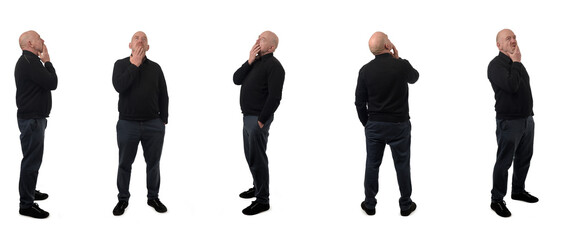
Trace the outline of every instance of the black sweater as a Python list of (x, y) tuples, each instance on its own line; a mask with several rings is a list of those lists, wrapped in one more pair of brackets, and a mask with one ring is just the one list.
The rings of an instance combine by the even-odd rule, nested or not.
[(358, 81), (356, 89), (356, 96), (355, 103), (360, 121), (365, 126), (368, 120), (384, 122), (403, 122), (409, 120), (408, 91), (408, 83), (414, 83), (419, 79), (419, 74), (411, 65), (407, 60), (393, 58), (392, 54), (384, 54), (376, 55), (374, 59), (362, 67), (359, 72)]
[(16, 102), (18, 109), (17, 114), (17, 118), (26, 119), (41, 118), (45, 118), (49, 116), (52, 106), (52, 100), (51, 91), (57, 89), (58, 79), (55, 70), (51, 62), (47, 62), (43, 65), (39, 57), (31, 52), (24, 50), (15, 67), (15, 81), (17, 89), (16, 94)]
[(119, 94), (119, 98), (118, 109), (120, 114), (118, 119), (137, 121), (142, 121), (160, 118), (164, 123), (168, 123), (168, 107), (169, 101), (166, 83), (161, 67), (156, 63), (146, 58), (143, 60), (142, 64), (138, 67), (131, 63), (128, 56), (115, 62), (113, 73), (113, 85), (115, 89)]
[(494, 91), (496, 103), (495, 102), (496, 118), (509, 120), (511, 119), (524, 118), (529, 116), (533, 116), (533, 100), (530, 85), (529, 75), (521, 62), (513, 62), (510, 57), (507, 56), (500, 51), (498, 55), (488, 64), (488, 77)]
[(249, 115), (258, 116), (258, 120), (264, 124), (268, 119), (272, 117), (279, 105), (282, 97), (282, 90), (285, 76), (285, 72), (279, 61), (271, 53), (263, 56), (255, 60), (250, 66), (247, 61), (233, 74), (233, 80), (236, 85), (241, 85), (240, 98), (240, 103), (241, 109), (244, 115)]

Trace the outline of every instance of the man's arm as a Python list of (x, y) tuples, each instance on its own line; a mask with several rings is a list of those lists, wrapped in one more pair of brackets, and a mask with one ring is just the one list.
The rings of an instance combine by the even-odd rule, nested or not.
[(519, 62), (513, 62), (508, 70), (501, 61), (494, 60), (489, 64), (488, 69), (488, 77), (491, 83), (495, 85), (504, 91), (511, 93), (516, 93), (519, 89), (522, 79), (520, 72), (523, 65)]
[(49, 90), (56, 90), (58, 83), (58, 78), (56, 74), (55, 70), (51, 62), (45, 62), (45, 66), (38, 60), (33, 60), (35, 61), (30, 61), (29, 65), (30, 69), (29, 71), (32, 81), (43, 88)]
[(247, 60), (234, 74), (233, 77), (234, 84), (239, 85), (243, 84), (245, 78), (251, 69), (251, 65), (250, 65)]
[(139, 75), (139, 68), (135, 65), (130, 62), (124, 64), (121, 60), (117, 60), (114, 66), (112, 81), (113, 81), (113, 85), (116, 91), (120, 93), (124, 92), (129, 89), (129, 88), (138, 77)]
[(249, 58), (234, 74), (233, 78), (234, 84), (239, 85), (243, 84), (245, 78), (251, 69), (251, 67), (253, 63), (256, 59), (259, 52), (260, 51), (259, 40), (257, 40), (250, 50)]
[(408, 83), (413, 84), (419, 79), (419, 73), (416, 69), (412, 67), (408, 60), (404, 60), (406, 59), (402, 60), (404, 61), (406, 65), (406, 69), (405, 73), (406, 79)]
[(360, 72), (359, 73), (357, 85), (355, 93), (355, 103), (357, 110), (358, 116), (363, 126), (365, 126), (368, 120), (368, 112), (367, 108), (368, 98), (368, 92), (365, 84), (364, 77), (364, 68), (361, 68)]
[(169, 100), (167, 87), (164, 75), (161, 69), (159, 68), (160, 72), (159, 87), (159, 101), (160, 117), (162, 121), (166, 124), (168, 123), (168, 119), (169, 111), (168, 113)]
[(268, 88), (268, 95), (264, 106), (257, 120), (263, 124), (266, 123), (268, 119), (272, 116), (280, 104), (282, 97), (282, 92), (284, 81), (285, 76), (285, 72), (283, 68), (280, 64), (275, 64), (272, 68), (269, 75), (267, 80)]

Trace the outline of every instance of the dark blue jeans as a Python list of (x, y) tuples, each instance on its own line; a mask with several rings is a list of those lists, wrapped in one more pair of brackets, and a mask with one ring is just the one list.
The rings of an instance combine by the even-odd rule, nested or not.
[(47, 126), (47, 119), (43, 118), (37, 119), (18, 119), (18, 124), (20, 132), (20, 139), (23, 156), (21, 164), (19, 184), (20, 202), (20, 208), (30, 208), (34, 202), (35, 198), (34, 198), (38, 175), (42, 160), (44, 149), (44, 142), (45, 130)]
[(401, 195), (399, 202), (401, 210), (408, 210), (412, 202), (410, 197), (412, 190), (411, 184), (410, 165), (411, 124), (410, 121), (397, 123), (368, 121), (365, 127), (367, 156), (366, 161), (365, 182), (364, 180), (365, 194), (365, 206), (369, 209), (374, 209), (377, 203), (376, 198), (379, 188), (378, 178), (379, 174), (379, 168), (381, 164), (386, 145), (390, 146), (391, 151), (396, 171), (398, 183)]
[(534, 132), (535, 124), (532, 116), (525, 118), (510, 120), (496, 119), (497, 126), (496, 133), (498, 146), (497, 157), (493, 173), (493, 186), (491, 199), (493, 202), (502, 201), (507, 192), (508, 170), (514, 163), (512, 185), (512, 193), (521, 193), (525, 192), (525, 181), (529, 168), (531, 159), (533, 155)]
[(256, 189), (255, 196), (258, 203), (269, 204), (269, 181), (268, 158), (266, 152), (270, 126), (273, 120), (272, 116), (265, 124), (263, 128), (260, 128), (258, 124), (258, 116), (244, 116), (243, 120), (244, 124), (243, 133), (244, 150), (246, 159), (253, 178), (253, 185)]
[(119, 164), (117, 182), (119, 192), (118, 199), (128, 201), (130, 196), (129, 188), (131, 173), (131, 168), (136, 156), (140, 141), (143, 149), (146, 166), (146, 177), (148, 193), (147, 196), (148, 199), (157, 199), (160, 186), (160, 161), (165, 133), (165, 125), (160, 118), (144, 121), (137, 121), (119, 120), (117, 124), (117, 138), (119, 150)]

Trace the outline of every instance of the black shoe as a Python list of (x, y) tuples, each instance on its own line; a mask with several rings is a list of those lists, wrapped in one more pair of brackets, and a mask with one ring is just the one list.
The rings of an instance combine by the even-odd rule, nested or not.
[(117, 204), (113, 210), (113, 215), (118, 216), (122, 215), (125, 211), (125, 210), (128, 206), (128, 201), (120, 200)]
[(512, 199), (517, 200), (524, 201), (530, 203), (534, 203), (539, 201), (539, 199), (537, 197), (533, 196), (527, 192), (522, 192), (524, 193), (512, 194), (511, 197)]
[(253, 201), (250, 206), (242, 210), (242, 213), (246, 215), (253, 215), (266, 211), (270, 209), (270, 205), (268, 204), (263, 204), (256, 201)]
[(374, 210), (376, 209), (370, 209), (366, 208), (364, 200), (361, 204), (361, 208), (365, 211), (367, 215), (374, 215), (376, 211)]
[(250, 189), (241, 193), (240, 193), (239, 197), (242, 198), (247, 199), (255, 197), (255, 188), (250, 188)]
[(401, 210), (400, 214), (402, 215), (400, 216), (409, 216), (414, 210), (415, 212), (415, 210), (417, 206), (413, 201), (409, 207), (409, 209), (405, 210)]
[(506, 206), (505, 202), (504, 201), (501, 201), (497, 202), (492, 202), (491, 205), (490, 204), (492, 210), (496, 212), (496, 214), (502, 217), (510, 217), (511, 215), (511, 213)]
[(45, 193), (41, 193), (39, 190), (35, 190), (34, 196), (35, 200), (43, 200), (47, 199), (49, 195)]
[(167, 210), (166, 206), (157, 198), (155, 199), (148, 200), (147, 204), (155, 209), (157, 212), (162, 213), (167, 212)]
[(37, 203), (34, 203), (31, 207), (27, 208), (20, 208), (19, 212), (21, 215), (28, 216), (34, 218), (43, 219), (48, 217), (49, 215), (49, 213), (45, 211), (40, 208), (39, 207)]

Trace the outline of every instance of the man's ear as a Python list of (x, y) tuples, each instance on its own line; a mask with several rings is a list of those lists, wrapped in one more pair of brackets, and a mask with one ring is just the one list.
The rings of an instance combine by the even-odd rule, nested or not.
[(129, 48), (133, 50), (132, 47), (132, 43), (130, 41), (129, 46)]
[(147, 44), (147, 49), (144, 51), (149, 51), (150, 46), (148, 45)]

